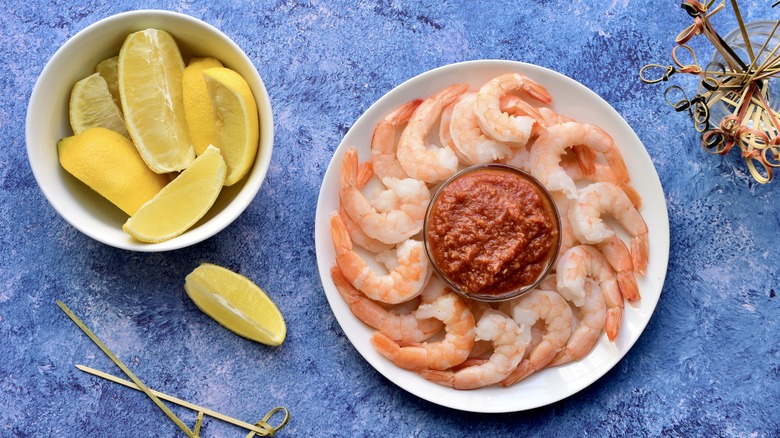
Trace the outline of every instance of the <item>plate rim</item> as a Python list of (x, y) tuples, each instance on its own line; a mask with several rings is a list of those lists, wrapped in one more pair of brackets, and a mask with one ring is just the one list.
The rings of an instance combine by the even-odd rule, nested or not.
[[(503, 413), (524, 411), (552, 404), (577, 393), (598, 380), (615, 367), (635, 344), (651, 319), (663, 288), (668, 267), (670, 239), (668, 213), (665, 196), (658, 174), (646, 149), (634, 130), (622, 116), (613, 107), (594, 91), (572, 78), (548, 68), (519, 61), (486, 59), (460, 62), (438, 67), (419, 74), (397, 85), (374, 102), (360, 115), (343, 137), (332, 156), (322, 180), (318, 197), (314, 228), (315, 247), (319, 276), (329, 305), (342, 330), (358, 353), (378, 372), (397, 386), (422, 399), (438, 405), (467, 412), (484, 413)], [(349, 146), (346, 142), (357, 128), (371, 121), (370, 117), (382, 106), (391, 103), (411, 88), (421, 88), (418, 84), (426, 80), (462, 70), (485, 70), (494, 69), (523, 72), (533, 76), (543, 76), (551, 80), (562, 81), (575, 88), (590, 101), (597, 102), (607, 112), (604, 116), (615, 121), (623, 136), (630, 136), (629, 143), (639, 145), (638, 150), (630, 149), (632, 153), (638, 153), (639, 157), (633, 161), (645, 161), (643, 170), (650, 170), (652, 178), (643, 175), (643, 182), (649, 185), (656, 200), (660, 197), (662, 208), (652, 211), (653, 216), (658, 223), (652, 230), (653, 236), (651, 244), (662, 254), (650, 255), (658, 274), (654, 279), (658, 292), (646, 307), (647, 316), (635, 327), (636, 333), (613, 358), (608, 366), (597, 369), (595, 373), (585, 374), (574, 380), (576, 384), (539, 403), (532, 403), (527, 406), (486, 406), (467, 402), (478, 390), (463, 391), (445, 388), (450, 397), (434, 397), (420, 389), (430, 385), (442, 388), (417, 376), (412, 372), (398, 368), (382, 356), (365, 351), (356, 338), (357, 334), (347, 329), (347, 320), (366, 326), (347, 309), (346, 315), (336, 309), (345, 305), (330, 279), (330, 270), (333, 260), (324, 260), (325, 247), (333, 245), (328, 232), (327, 239), (318, 232), (331, 212), (324, 212), (324, 205), (333, 194), (323, 192), (329, 177), (335, 170), (334, 164)], [(416, 385), (416, 381), (397, 377), (398, 372), (407, 373), (429, 385)], [(442, 88), (448, 84), (437, 83), (431, 91)], [(602, 332), (600, 342), (606, 338)], [(503, 392), (512, 388), (502, 388)]]

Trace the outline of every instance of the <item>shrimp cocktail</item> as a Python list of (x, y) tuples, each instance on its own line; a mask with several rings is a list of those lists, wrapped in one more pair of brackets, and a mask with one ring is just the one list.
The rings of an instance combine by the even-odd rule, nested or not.
[[(648, 256), (648, 229), (638, 209), (642, 202), (613, 138), (600, 127), (574, 120), (551, 109), (552, 99), (545, 86), (519, 73), (505, 73), (481, 84), (457, 83), (428, 96), (418, 96), (387, 113), (374, 128), (370, 160), (361, 163), (354, 148), (344, 153), (339, 184), (339, 209), (329, 218), (336, 262), (330, 271), (334, 284), (354, 315), (375, 330), (370, 342), (386, 359), (435, 383), (458, 389), (513, 385), (540, 370), (580, 360), (590, 352), (603, 332), (613, 343), (620, 332), (625, 301), (637, 302), (641, 296), (636, 277), (645, 275)], [(630, 246), (612, 228), (613, 224), (630, 237)]]

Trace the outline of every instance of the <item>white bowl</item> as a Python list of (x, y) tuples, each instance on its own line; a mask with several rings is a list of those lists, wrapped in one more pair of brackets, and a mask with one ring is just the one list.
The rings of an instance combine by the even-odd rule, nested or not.
[[(68, 40), (53, 56), (42, 71), (34, 87), (28, 107), (26, 126), (26, 140), (28, 157), (34, 175), (44, 195), (62, 217), (81, 232), (110, 246), (137, 251), (165, 251), (189, 246), (209, 238), (226, 227), (244, 211), (258, 192), (270, 165), (273, 143), (273, 119), (269, 96), (260, 75), (250, 59), (231, 39), (214, 27), (193, 17), (169, 11), (151, 10), (141, 10), (122, 13), (101, 20), (87, 27)], [(240, 182), (224, 189), (208, 213), (194, 226), (178, 237), (165, 242), (151, 244), (137, 241), (121, 229), (128, 216), (108, 201), (64, 170), (59, 163), (56, 144), (59, 139), (73, 134), (69, 122), (68, 108), (71, 89), (76, 82), (94, 72), (95, 64), (107, 58), (117, 55), (127, 35), (148, 28), (155, 28), (167, 31), (176, 39), (186, 63), (190, 57), (214, 56), (226, 66), (240, 73), (249, 83), (257, 103), (260, 122), (259, 150), (250, 173)]]

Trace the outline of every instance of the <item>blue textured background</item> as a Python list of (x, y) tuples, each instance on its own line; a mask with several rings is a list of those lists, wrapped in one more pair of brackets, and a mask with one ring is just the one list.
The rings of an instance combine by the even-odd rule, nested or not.
[[(476, 432), (481, 436), (717, 435), (771, 437), (780, 434), (780, 379), (778, 271), (780, 243), (776, 181), (764, 187), (753, 183), (737, 156), (713, 157), (704, 154), (687, 118), (664, 105), (661, 86), (642, 85), (637, 78), (638, 69), (647, 62), (669, 63), (674, 38), (691, 20), (677, 2), (615, 1), (439, 2), (427, 6), (411, 1), (297, 1), (55, 2), (51, 4), (10, 0), (0, 3), (0, 201), (0, 436), (179, 436), (179, 430), (139, 393), (79, 372), (72, 365), (82, 362), (116, 374), (121, 374), (53, 303), (63, 299), (150, 386), (246, 420), (256, 419), (273, 406), (284, 405), (292, 411), (292, 420), (280, 436), (460, 436)], [(623, 115), (649, 150), (667, 196), (671, 230), (671, 255), (666, 283), (655, 313), (639, 341), (616, 367), (588, 388), (551, 406), (514, 414), (480, 415), (445, 409), (417, 398), (394, 386), (367, 364), (347, 340), (327, 304), (316, 269), (312, 229), (319, 186), (330, 157), (347, 129), (371, 103), (400, 83), (424, 71), (458, 61), (488, 58), (520, 60), (557, 70), (592, 88)], [(249, 53), (268, 87), (275, 115), (275, 149), (268, 177), (256, 199), (236, 222), (209, 240), (188, 249), (159, 254), (141, 254), (112, 249), (83, 236), (59, 217), (37, 188), (25, 155), (24, 124), (27, 103), (37, 76), (56, 49), (81, 28), (117, 12), (152, 7), (184, 12), (217, 26)], [(288, 338), (280, 348), (268, 348), (235, 336), (198, 311), (181, 288), (186, 274), (203, 261), (220, 264), (251, 277), (275, 299), (288, 321)], [(765, 0), (740, 1), (746, 20), (777, 18), (780, 13)], [(204, 425), (203, 436), (244, 436), (238, 429), (210, 419)], [(730, 8), (714, 21), (723, 33), (736, 25)], [(174, 409), (191, 426), (195, 414)], [(695, 42), (703, 57), (711, 49)]]

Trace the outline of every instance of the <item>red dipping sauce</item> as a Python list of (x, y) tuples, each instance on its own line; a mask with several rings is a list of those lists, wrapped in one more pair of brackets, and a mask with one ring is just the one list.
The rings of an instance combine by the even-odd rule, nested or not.
[(453, 176), (439, 188), (433, 197), (426, 216), (424, 233), (426, 250), (437, 273), (452, 287), (468, 297), (488, 301), (497, 301), (512, 298), (530, 290), (543, 279), (554, 263), (560, 244), (560, 219), (552, 198), (539, 182), (529, 175), (511, 166), (495, 164), (471, 166)]

